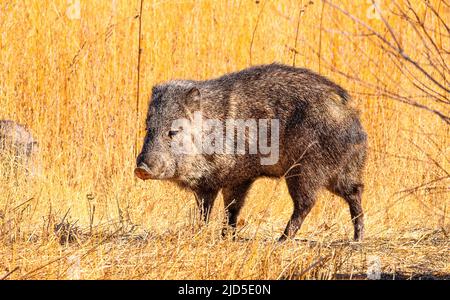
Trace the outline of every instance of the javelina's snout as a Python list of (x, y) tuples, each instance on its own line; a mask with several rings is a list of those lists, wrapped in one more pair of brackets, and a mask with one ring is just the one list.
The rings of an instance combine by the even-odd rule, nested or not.
[(137, 157), (136, 162), (136, 167), (134, 171), (135, 174), (139, 179), (144, 180), (152, 179), (155, 176), (152, 176), (152, 171), (149, 166), (146, 162), (145, 159), (145, 155), (142, 153)]
[(134, 171), (135, 176), (142, 180), (147, 180), (152, 178), (151, 173), (150, 175), (150, 170), (146, 164), (144, 163), (138, 164)]
[(165, 166), (163, 160), (156, 155), (152, 155), (152, 158), (149, 158), (149, 155), (141, 153), (137, 158), (136, 165), (134, 172), (136, 176), (140, 179), (144, 180), (153, 179), (162, 179), (165, 175)]

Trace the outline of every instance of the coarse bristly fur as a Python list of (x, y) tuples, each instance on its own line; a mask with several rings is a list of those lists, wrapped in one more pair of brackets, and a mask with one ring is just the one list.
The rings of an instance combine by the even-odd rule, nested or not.
[[(359, 241), (363, 235), (363, 213), (361, 203), (363, 184), (362, 176), (366, 158), (367, 138), (356, 110), (349, 105), (350, 97), (344, 89), (330, 80), (307, 69), (292, 67), (280, 64), (272, 64), (252, 67), (208, 81), (176, 80), (154, 86), (147, 116), (147, 133), (141, 153), (137, 159), (136, 175), (143, 179), (168, 179), (188, 188), (195, 193), (199, 207), (206, 221), (218, 192), (222, 189), (229, 226), (234, 229), (247, 193), (253, 182), (260, 177), (284, 177), (294, 204), (293, 214), (280, 240), (294, 236), (314, 204), (317, 193), (322, 187), (341, 197), (348, 203), (354, 227), (354, 238)], [(225, 154), (171, 155), (169, 133), (174, 119), (189, 118), (199, 109), (205, 118), (214, 118), (223, 122), (228, 119), (278, 119), (280, 123), (279, 142), (279, 161), (273, 165), (261, 165), (260, 154), (252, 155), (248, 154), (242, 155)]]

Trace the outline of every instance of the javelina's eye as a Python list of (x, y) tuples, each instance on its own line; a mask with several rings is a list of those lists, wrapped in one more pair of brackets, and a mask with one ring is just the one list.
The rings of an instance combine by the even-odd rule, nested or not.
[(169, 137), (172, 138), (176, 135), (177, 135), (179, 131), (177, 130), (170, 130), (168, 134)]

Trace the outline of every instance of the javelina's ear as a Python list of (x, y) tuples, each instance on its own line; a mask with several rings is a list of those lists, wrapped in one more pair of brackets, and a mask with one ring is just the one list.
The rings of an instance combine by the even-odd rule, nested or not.
[(164, 92), (164, 87), (159, 85), (154, 85), (152, 89), (151, 101), (152, 101), (160, 97)]
[(186, 105), (189, 109), (191, 112), (200, 111), (201, 111), (201, 95), (200, 90), (196, 87), (192, 87), (190, 88), (189, 88), (186, 94)]

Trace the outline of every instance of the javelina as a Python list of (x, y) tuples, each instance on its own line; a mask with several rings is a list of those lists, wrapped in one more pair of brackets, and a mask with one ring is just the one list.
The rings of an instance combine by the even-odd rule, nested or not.
[(30, 173), (33, 173), (33, 166), (28, 165), (32, 162), (33, 156), (38, 152), (38, 143), (34, 139), (31, 133), (25, 126), (21, 125), (9, 120), (0, 120), (0, 154), (4, 157), (12, 157), (16, 163), (20, 163), (24, 165)]
[[(349, 105), (350, 97), (344, 89), (326, 78), (306, 69), (276, 64), (270, 64), (250, 68), (207, 81), (177, 80), (154, 86), (146, 120), (146, 135), (142, 150), (137, 159), (135, 175), (141, 179), (164, 179), (172, 181), (194, 192), (199, 207), (206, 222), (218, 192), (222, 190), (228, 225), (234, 230), (247, 193), (253, 182), (260, 177), (284, 177), (294, 205), (293, 213), (280, 240), (294, 236), (314, 204), (317, 192), (323, 187), (346, 200), (349, 206), (354, 228), (354, 238), (359, 241), (363, 235), (363, 213), (361, 205), (361, 196), (363, 189), (362, 175), (366, 158), (367, 138), (360, 122), (358, 112)], [(200, 136), (204, 143), (206, 137), (211, 143), (211, 133), (215, 128), (180, 126), (179, 120), (186, 120), (195, 123), (195, 116), (199, 111), (202, 123), (213, 119), (220, 132), (227, 126), (229, 120), (246, 120), (243, 138), (249, 149), (263, 137), (252, 130), (252, 120), (275, 120), (271, 127), (279, 127), (267, 135), (271, 142), (271, 151), (276, 153), (277, 157), (269, 163), (262, 163), (267, 151), (263, 155), (261, 147), (257, 153), (237, 151), (207, 151), (194, 140)], [(239, 133), (233, 128), (232, 135), (221, 140), (215, 136), (212, 146), (225, 144), (236, 147), (239, 141), (236, 137)], [(186, 152), (174, 151), (174, 146), (190, 140), (197, 151)]]

